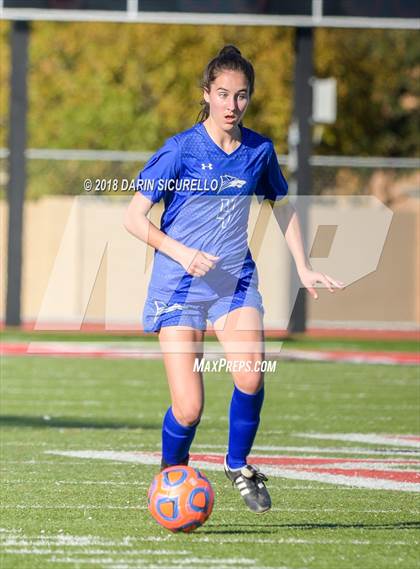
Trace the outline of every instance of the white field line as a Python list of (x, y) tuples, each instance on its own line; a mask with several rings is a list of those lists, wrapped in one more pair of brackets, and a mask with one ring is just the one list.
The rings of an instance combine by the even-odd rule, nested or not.
[[(48, 561), (54, 563), (65, 563), (74, 564), (78, 567), (83, 564), (99, 565), (101, 568), (105, 566), (109, 569), (157, 569), (183, 569), (185, 566), (185, 560), (178, 563), (174, 562), (169, 566), (165, 560), (161, 563), (148, 563), (139, 565), (139, 561), (117, 561), (111, 557), (105, 558), (89, 559), (89, 560), (73, 557), (58, 557), (54, 556)], [(233, 567), (237, 568), (238, 565), (233, 566), (231, 562), (231, 558), (227, 560), (221, 559), (206, 559), (197, 561), (197, 558), (192, 558), (192, 560), (197, 566), (205, 563), (205, 569), (224, 569)], [(257, 566), (254, 562), (252, 569), (291, 569), (284, 566), (270, 567)]]
[[(26, 395), (31, 392), (47, 396), (50, 396), (52, 392), (57, 395), (66, 395), (70, 391), (74, 390), (79, 392), (81, 386), (77, 384), (68, 385), (68, 379), (52, 378), (46, 381), (54, 381), (54, 384), (43, 385), (42, 388), (38, 387), (31, 387), (28, 383), (27, 378), (13, 378), (14, 381), (21, 381), (26, 386), (22, 387), (13, 387), (13, 388), (5, 386), (0, 390), (0, 393), (5, 394), (19, 395), (23, 394)], [(78, 378), (82, 383), (83, 388), (92, 389), (104, 384), (103, 382), (86, 380), (82, 378)], [(103, 388), (104, 390), (100, 392), (108, 395), (112, 394), (112, 390)], [(64, 387), (60, 387), (60, 383), (63, 383)]]
[[(106, 559), (104, 564), (103, 559), (96, 559), (85, 561), (78, 559), (70, 558), (64, 560), (64, 563), (77, 563), (79, 567), (80, 562), (88, 563), (102, 567), (105, 566), (109, 569), (181, 569), (185, 567), (185, 561), (177, 563), (173, 561), (171, 565), (168, 565), (168, 561), (163, 561), (162, 563), (142, 564), (140, 566), (138, 561), (133, 561), (129, 563), (125, 562), (116, 561), (111, 558)], [(227, 564), (225, 559), (220, 560), (215, 559), (211, 560), (211, 564), (208, 560), (198, 562), (193, 559), (194, 565), (189, 565), (195, 567), (204, 565), (205, 569), (223, 569), (232, 568), (237, 569), (240, 565), (232, 565), (229, 560)], [(255, 569), (291, 569), (284, 566), (269, 567), (265, 566), (258, 566), (254, 563), (252, 567)], [(63, 562), (63, 559), (58, 558), (56, 559), (52, 559), (51, 562)]]
[[(395, 546), (411, 546), (420, 545), (420, 541), (415, 540), (411, 541), (396, 540), (376, 541), (355, 539), (351, 540), (317, 539), (283, 538), (253, 538), (251, 543), (287, 545), (363, 545), (370, 546), (374, 545)], [(212, 538), (206, 536), (202, 533), (197, 533), (194, 537), (196, 542), (203, 542), (219, 544), (220, 543), (250, 543), (249, 537), (222, 537), (218, 535)], [(143, 542), (169, 541), (172, 537), (158, 537), (138, 538), (138, 541)]]
[[(320, 440), (335, 440), (349, 442), (354, 442), (370, 444), (378, 444), (395, 446), (400, 447), (411, 447), (420, 449), (420, 440), (414, 440), (416, 436), (420, 439), (420, 435), (384, 435), (372, 434), (350, 433), (343, 434), (339, 433), (334, 434), (318, 433), (296, 433), (295, 436), (303, 438), (308, 438)], [(411, 441), (409, 437), (414, 437)], [(417, 406), (409, 406), (413, 408)]]
[(325, 473), (309, 472), (287, 469), (272, 469), (272, 467), (264, 467), (264, 472), (268, 475), (293, 479), (314, 481), (331, 484), (378, 490), (393, 490), (411, 492), (420, 492), (420, 483), (407, 483), (396, 481), (376, 479), (370, 479), (362, 477), (358, 477), (354, 476), (350, 477)]
[[(119, 553), (110, 551), (95, 550), (84, 552), (75, 552), (72, 557), (66, 551), (54, 551), (34, 548), (32, 549), (6, 549), (3, 553), (18, 555), (50, 555), (51, 557), (45, 561), (52, 563), (66, 563), (79, 565), (84, 564), (98, 565), (102, 566), (106, 565), (113, 569), (119, 568), (142, 567), (146, 569), (163, 569), (164, 567), (177, 568), (185, 566), (187, 560), (189, 565), (194, 562), (193, 566), (204, 565), (206, 569), (222, 569), (226, 567), (251, 566), (255, 569), (256, 565), (255, 560), (240, 558), (200, 558), (189, 556), (185, 559), (177, 560), (173, 560), (171, 566), (163, 565), (168, 561), (159, 562), (159, 558), (153, 563), (147, 562), (139, 566), (139, 560), (124, 559), (122, 562), (121, 557), (144, 555), (144, 551), (139, 551)], [(89, 557), (75, 557), (82, 555), (101, 555), (101, 558)], [(172, 556), (174, 552), (168, 551), (168, 555)], [(149, 555), (161, 555), (161, 553), (152, 553)], [(268, 567), (264, 569), (273, 569)]]
[[(5, 377), (0, 392), (18, 394), (32, 392), (39, 393), (54, 391), (57, 393), (67, 393), (72, 390), (79, 390), (80, 386), (76, 384), (69, 385), (67, 375), (65, 374), (47, 378), (41, 378), (38, 387), (31, 387), (27, 377), (13, 377), (9, 388), (6, 382), (9, 378)], [(391, 380), (381, 379), (381, 384), (372, 384), (366, 387), (366, 382), (357, 378), (352, 374), (352, 385), (361, 385), (357, 393), (353, 395), (353, 399), (357, 399), (366, 397), (383, 390), (383, 388), (391, 388), (397, 386), (410, 387), (414, 384), (412, 379), (396, 378)], [(314, 388), (314, 384), (310, 383), (293, 383), (284, 381), (277, 377), (267, 376), (264, 381), (277, 384), (281, 381), (282, 388), (297, 391), (306, 391), (311, 392)], [(87, 379), (81, 376), (77, 376), (76, 379), (83, 383), (83, 387), (94, 387), (108, 385), (111, 380), (97, 380), (93, 378)], [(150, 386), (148, 380), (136, 379), (121, 380), (118, 384), (128, 387)], [(326, 387), (330, 385), (329, 381), (316, 380), (315, 387)], [(214, 376), (211, 381), (227, 381), (223, 376)], [(113, 390), (104, 387), (104, 392), (108, 393)], [(21, 382), (22, 387), (16, 387), (17, 382)], [(216, 393), (213, 397), (218, 397)], [(221, 394), (219, 397), (223, 398)]]
[[(25, 464), (31, 465), (46, 464), (53, 464), (57, 466), (61, 466), (86, 465), (86, 461), (77, 461), (59, 462), (52, 460), (37, 460), (31, 459), (33, 460), (21, 460), (23, 461), (15, 460), (2, 460), (2, 464), (16, 464), (20, 465)], [(123, 463), (114, 462), (113, 466), (117, 466)]]
[(389, 471), (395, 472), (420, 471), (420, 462), (416, 464), (407, 464), (402, 461), (400, 463), (378, 462), (372, 463), (366, 462), (362, 463), (348, 462), (329, 463), (328, 465), (312, 465), (310, 469), (340, 468), (346, 470), (366, 470)]
[[(28, 399), (24, 402), (32, 406), (35, 404), (52, 406), (56, 407), (61, 406), (79, 406), (77, 405), (87, 406), (89, 405), (96, 406), (102, 405), (106, 402), (95, 400), (65, 400), (67, 401), (59, 400), (53, 400), (45, 398), (39, 398), (34, 399)], [(22, 400), (14, 399), (2, 398), (2, 405), (22, 405)], [(111, 399), (108, 403), (112, 403)]]
[[(247, 557), (214, 558), (204, 557), (193, 557), (190, 550), (152, 549), (132, 549), (124, 551), (114, 551), (107, 549), (97, 549), (97, 545), (101, 547), (109, 547), (126, 548), (138, 541), (128, 537), (119, 542), (97, 538), (61, 535), (55, 536), (38, 536), (32, 539), (21, 535), (17, 535), (6, 531), (0, 538), (3, 548), (3, 553), (15, 555), (47, 555), (51, 557), (45, 561), (50, 562), (80, 564), (96, 564), (111, 566), (130, 567), (134, 564), (138, 566), (139, 561), (125, 558), (144, 556), (162, 557), (162, 555), (183, 557), (180, 560), (176, 559), (172, 560), (172, 567), (180, 567), (185, 565), (185, 558), (188, 557), (188, 564), (195, 566), (203, 565), (207, 568), (213, 568), (247, 566), (256, 567), (256, 561)], [(74, 551), (71, 555), (62, 547), (84, 548), (92, 545), (96, 548), (91, 548), (85, 551)], [(158, 558), (156, 566), (146, 561), (145, 567), (157, 567), (161, 569), (167, 561), (159, 562)], [(102, 556), (99, 558), (91, 557), (96, 555)]]
[(143, 487), (147, 487), (150, 485), (145, 482), (126, 482), (104, 481), (82, 480), (84, 481), (49, 480), (30, 479), (26, 480), (3, 480), (2, 483), (6, 485), (13, 485), (40, 484), (44, 485), (48, 484), (59, 485), (74, 485), (78, 486), (83, 485), (98, 485), (123, 487), (128, 486)]
[[(126, 506), (114, 506), (110, 505), (106, 506), (90, 505), (86, 504), (80, 505), (67, 505), (51, 506), (38, 504), (30, 505), (1, 505), (0, 509), (11, 510), (17, 509), (22, 510), (40, 509), (53, 510), (104, 510), (108, 509), (115, 510), (134, 510), (145, 511), (148, 509), (146, 505)], [(289, 506), (279, 507), (273, 506), (270, 511), (276, 512), (293, 513), (310, 513), (315, 514), (320, 513), (334, 513), (336, 512), (343, 513), (343, 508), (321, 508), (317, 507), (311, 508), (290, 508)], [(411, 514), (416, 515), (420, 514), (420, 510), (406, 509), (401, 510), (373, 509), (346, 509), (344, 513), (365, 514)], [(218, 511), (229, 512), (237, 512), (239, 508), (231, 507), (216, 506)]]
[[(51, 385), (43, 385), (42, 388), (38, 387), (32, 387), (27, 384), (27, 378), (20, 380), (26, 385), (23, 387), (9, 387), (5, 386), (0, 389), (1, 396), (12, 395), (26, 395), (33, 393), (40, 396), (36, 398), (49, 397), (53, 394), (56, 395), (68, 395), (69, 391), (75, 391), (79, 392), (82, 384), (84, 389), (91, 390), (93, 393), (95, 388), (101, 385), (101, 395), (106, 396), (112, 396), (114, 392), (110, 389), (105, 389), (103, 382), (97, 381), (88, 381), (80, 378), (81, 385), (68, 385), (64, 379), (62, 381), (66, 388), (59, 386), (60, 381), (54, 378), (55, 384)], [(359, 402), (357, 400), (373, 396), (377, 392), (382, 391), (384, 387), (395, 388), (395, 386), (400, 386), (412, 387), (412, 381), (403, 382), (391, 381), (388, 385), (382, 383), (374, 388), (371, 393), (358, 391), (357, 395), (353, 394), (335, 394), (334, 399), (339, 398), (344, 400), (349, 399), (355, 401), (355, 407)], [(281, 382), (281, 386), (283, 390), (290, 390), (294, 392), (310, 392), (314, 389), (314, 385), (310, 384), (288, 384)], [(150, 390), (150, 385), (145, 381), (140, 380), (131, 382), (121, 382), (118, 384), (128, 387), (142, 387), (146, 386)], [(328, 386), (329, 382), (322, 383), (317, 381), (316, 387), (323, 386)], [(213, 398), (218, 398), (223, 399), (223, 395), (214, 394)], [(226, 381), (226, 379), (220, 378), (212, 378), (212, 380)], [(157, 391), (155, 388), (150, 391)]]
[(85, 353), (102, 350), (119, 351), (122, 353), (129, 353), (154, 352), (161, 355), (161, 351), (159, 342), (144, 342), (134, 341), (129, 343), (125, 342), (74, 342), (68, 341), (63, 342), (57, 341), (31, 341), (27, 347), (27, 353), (38, 353), (42, 350), (48, 354), (57, 351), (72, 353), (76, 352)]
[[(29, 554), (48, 555), (52, 554), (59, 555), (68, 555), (69, 551), (65, 549), (58, 549), (53, 546), (35, 546), (29, 541), (25, 543), (19, 543), (18, 541), (14, 544), (2, 544), (5, 548), (1, 553), (20, 554)], [(112, 555), (134, 556), (139, 555), (157, 556), (164, 555), (178, 556), (191, 555), (191, 551), (164, 550), (154, 550), (140, 549), (121, 552), (113, 552), (106, 549), (88, 549), (90, 550), (77, 552), (78, 555), (99, 555), (103, 554)], [(11, 546), (15, 546), (19, 547), (18, 549)]]
[[(113, 451), (104, 450), (102, 451), (95, 451), (78, 450), (74, 451), (45, 451), (45, 454), (56, 454), (64, 456), (92, 458), (111, 460), (121, 460), (125, 462), (132, 462), (144, 464), (160, 464), (160, 456), (158, 453), (154, 454), (141, 452)], [(397, 470), (397, 466), (407, 466), (412, 469), (420, 466), (420, 460), (412, 459), (405, 459), (403, 456), (401, 459), (395, 458), (388, 461), (381, 462), (380, 459), (372, 459), (372, 463), (368, 462), (369, 459), (363, 459), (363, 462), (352, 462), (352, 458), (347, 462), (343, 462), (309, 465), (313, 468), (325, 468), (364, 469)], [(222, 464), (208, 463), (205, 460), (201, 462), (195, 460), (193, 465), (200, 464), (209, 464), (208, 468), (212, 467), (216, 470), (223, 470)], [(292, 458), (314, 459), (323, 458), (316, 455), (316, 456), (294, 457)], [(276, 468), (271, 465), (266, 468)], [(407, 469), (401, 469), (402, 472)]]
[[(154, 455), (143, 453), (138, 453), (134, 454), (125, 452), (111, 451), (99, 451), (91, 450), (93, 451), (80, 450), (78, 451), (46, 451), (46, 454), (71, 457), (76, 458), (96, 459), (109, 460), (148, 465), (160, 465), (161, 458), (158, 454)], [(218, 467), (217, 470), (223, 470), (223, 465), (214, 465)]]
[[(36, 447), (36, 446), (45, 447), (50, 446), (50, 443), (33, 441), (34, 442), (22, 442), (6, 441), (1, 443), (3, 447), (8, 446), (15, 448), (27, 446)], [(125, 449), (134, 451), (140, 448), (145, 448), (149, 449), (151, 445), (143, 443), (129, 444), (119, 443), (119, 448), (123, 448)], [(160, 442), (155, 444), (156, 449), (160, 449)], [(108, 449), (113, 451), (113, 448)]]
[[(324, 483), (379, 490), (394, 490), (412, 492), (416, 492), (420, 491), (420, 483), (407, 483), (398, 481), (374, 479), (363, 477), (336, 475), (318, 472), (308, 472), (301, 470), (294, 470), (290, 468), (282, 468), (270, 466), (265, 466), (264, 470), (266, 474), (275, 477), (287, 478), (297, 480), (306, 480)], [(150, 465), (155, 465), (160, 463), (160, 458), (158, 454), (154, 455), (143, 453), (139, 453), (133, 454), (124, 452), (96, 451), (47, 451), (47, 454), (56, 454), (69, 457), (109, 460)], [(223, 465), (219, 464), (195, 461), (193, 465), (204, 470), (217, 471), (223, 471)]]
[[(401, 449), (389, 450), (391, 449), (376, 449), (348, 447), (315, 447), (263, 445), (254, 445), (252, 448), (253, 451), (274, 452), (278, 452), (282, 451), (289, 452), (299, 452), (306, 453), (311, 452), (319, 454), (325, 453), (328, 454), (333, 454), (337, 453), (342, 454), (347, 454), (386, 455), (420, 456), (420, 451), (416, 451)], [(220, 450), (218, 449), (225, 450), (226, 445), (201, 444), (195, 449), (197, 453), (200, 449), (206, 450), (209, 449)], [(136, 451), (135, 446), (131, 450)]]
[(345, 487), (333, 488), (333, 487), (314, 485), (304, 485), (296, 484), (288, 485), (289, 482), (292, 482), (292, 480), (287, 480), (283, 479), (281, 488), (277, 489), (280, 491), (288, 491), (286, 492), (295, 491), (299, 491), (314, 490), (322, 492), (323, 491), (332, 491), (337, 492), (348, 491), (352, 491), (357, 488)]
[(102, 538), (98, 536), (93, 536), (89, 535), (83, 536), (73, 536), (68, 534), (62, 533), (55, 535), (41, 535), (45, 532), (42, 530), (40, 535), (29, 538), (19, 531), (9, 530), (2, 528), (0, 531), (0, 539), (20, 539), (27, 540), (41, 544), (48, 544), (67, 545), (84, 547), (87, 546), (101, 546), (126, 547), (136, 542), (137, 537), (127, 536), (119, 540), (111, 540), (107, 538)]
[[(272, 507), (270, 511), (289, 513), (287, 512), (300, 513), (316, 513), (320, 512), (325, 513), (331, 513), (338, 512), (343, 513), (343, 508), (322, 508), (316, 507), (312, 508), (291, 508), (288, 506), (282, 507)], [(365, 509), (349, 509), (345, 508), (345, 513), (352, 513), (359, 514), (363, 513), (384, 514), (388, 514), (390, 513), (399, 515), (408, 513), (416, 515), (420, 514), (420, 510), (408, 510), (404, 508), (403, 510)], [(232, 512), (237, 512), (239, 508), (229, 507), (222, 507), (218, 506), (216, 510)]]
[[(264, 435), (271, 435), (282, 436), (306, 438), (310, 434), (310, 438), (317, 438), (317, 433), (310, 432), (308, 433), (296, 433), (283, 430), (273, 429), (264, 429)], [(219, 432), (224, 429), (218, 429), (210, 428), (205, 430), (211, 431), (214, 430), (215, 432)], [(300, 416), (299, 414), (298, 418), (303, 419), (308, 417), (304, 415)], [(309, 413), (313, 416), (317, 416), (317, 413), (313, 413)], [(333, 417), (337, 418), (339, 415), (334, 415)], [(331, 436), (327, 433), (328, 438)], [(344, 441), (347, 442), (353, 442), (351, 441)], [(282, 417), (286, 417), (283, 414)], [(330, 419), (333, 416), (329, 416)], [(349, 448), (353, 448), (350, 445)]]
[(288, 491), (286, 492), (295, 491), (299, 491), (314, 490), (322, 492), (323, 491), (332, 491), (337, 492), (348, 491), (352, 491), (356, 489), (351, 487), (342, 487), (336, 488), (326, 486), (312, 485), (302, 485), (298, 484), (288, 485), (289, 482), (292, 482), (292, 480), (287, 480), (283, 479), (282, 482), (282, 486), (278, 491)]
[[(287, 490), (287, 492), (293, 491), (312, 490), (317, 490), (315, 491), (320, 492), (335, 491), (333, 492), (351, 491), (356, 488), (346, 487), (334, 488), (325, 486), (311, 485), (305, 485), (293, 484), (293, 481), (291, 479), (292, 484), (289, 484), (289, 480), (282, 480), (282, 487), (278, 489), (279, 491), (283, 491)], [(48, 481), (42, 480), (35, 480), (29, 482), (38, 482), (42, 484), (48, 483)], [(148, 483), (139, 483), (140, 486), (148, 486)], [(217, 486), (218, 482), (212, 481), (212, 486)], [(69, 462), (69, 464), (85, 464), (85, 462), (81, 463), (75, 463)], [(10, 472), (9, 469), (0, 469), (6, 472)], [(78, 481), (73, 484), (78, 484)], [(275, 487), (273, 491), (277, 490)], [(137, 483), (132, 483), (135, 485)]]
[[(361, 464), (351, 463), (339, 463), (331, 463), (327, 465), (312, 465), (305, 468), (305, 466), (300, 467), (299, 470), (322, 471), (325, 469), (333, 469), (331, 468), (353, 471), (368, 470), (381, 472), (388, 471), (386, 472), (407, 473), (407, 472), (414, 473), (412, 472), (420, 474), (420, 465), (403, 465), (399, 467), (401, 465), (394, 465), (387, 463), (375, 464), (365, 463)], [(203, 469), (209, 469), (209, 466), (204, 466), (205, 462), (192, 461), (193, 465), (200, 464)], [(263, 466), (264, 469), (270, 468), (278, 470), (277, 465), (272, 465), (268, 466)], [(420, 475), (419, 477), (419, 484), (420, 482)], [(291, 469), (287, 467), (289, 471)]]
[[(13, 481), (4, 481), (4, 485), (24, 485), (38, 483), (44, 485), (72, 485), (76, 486), (85, 485), (111, 486), (122, 487), (131, 487), (148, 488), (151, 482), (123, 482), (101, 481), (69, 481), (21, 480), (15, 480)], [(280, 492), (289, 491), (315, 490), (332, 491), (337, 489), (326, 487), (319, 487), (314, 485), (308, 486), (296, 485), (298, 486), (283, 486), (280, 488), (271, 488), (272, 492), (277, 490)], [(416, 510), (370, 509), (362, 509), (358, 510), (351, 510), (354, 513), (405, 513), (420, 514), (420, 509)], [(302, 512), (309, 512), (315, 510), (311, 509), (292, 508), (287, 507), (287, 511)], [(318, 511), (327, 512), (342, 511), (342, 509), (329, 508), (315, 509)], [(271, 507), (273, 511), (284, 511), (284, 508)], [(218, 510), (222, 510), (231, 511), (231, 509), (218, 506)], [(217, 487), (218, 483), (212, 480), (212, 486)], [(11, 509), (18, 506), (4, 505)], [(351, 490), (352, 488), (346, 487), (341, 490)], [(237, 511), (234, 508), (232, 511)]]
[[(220, 563), (231, 566), (233, 565), (237, 567), (241, 565), (246, 565), (254, 567), (256, 562), (255, 559), (245, 558), (238, 558), (234, 557), (228, 558), (215, 558), (203, 557), (201, 558), (192, 556), (188, 558), (188, 565), (197, 564), (206, 564), (206, 567), (211, 565), (212, 566), (219, 564), (218, 566), (220, 567)], [(186, 560), (178, 560), (178, 559), (173, 562), (177, 565), (181, 562), (184, 566)], [(114, 553), (108, 551), (107, 554), (110, 555), (118, 555), (118, 553), (112, 554)], [(90, 562), (86, 560), (82, 560), (83, 563)], [(124, 552), (124, 556), (128, 553)], [(115, 562), (114, 560), (111, 562)]]
[(15, 509), (20, 510), (42, 509), (53, 510), (147, 510), (147, 505), (140, 505), (141, 495), (139, 498), (139, 503), (134, 505), (117, 505), (79, 504), (74, 505), (70, 504), (59, 504), (55, 505), (37, 504), (17, 504), (13, 505), (1, 504), (0, 509), (11, 510)]
[[(0, 539), (5, 533), (5, 539), (15, 538), (17, 539), (21, 538), (33, 543), (37, 546), (43, 544), (47, 545), (72, 546), (84, 547), (93, 546), (126, 547), (136, 543), (152, 543), (171, 542), (176, 546), (178, 545), (177, 536), (173, 534), (169, 534), (165, 536), (154, 536), (136, 537), (128, 536), (119, 541), (111, 540), (90, 535), (86, 536), (73, 536), (66, 534), (47, 536), (36, 536), (32, 538), (25, 537), (22, 533), (5, 530), (0, 530)], [(253, 538), (252, 543), (288, 544), (297, 545), (306, 544), (310, 545), (314, 544), (333, 545), (364, 545), (407, 546), (420, 545), (420, 541), (414, 540), (408, 541), (387, 539), (386, 541), (353, 539), (349, 540), (338, 539), (318, 539), (296, 538), (291, 537), (287, 538)], [(223, 537), (219, 535), (213, 537), (209, 537), (199, 532), (190, 536), (193, 543), (201, 542), (216, 543), (249, 543), (249, 536), (237, 536)]]
[[(405, 547), (410, 546), (420, 545), (420, 541), (413, 540), (411, 541), (396, 540), (376, 541), (356, 539), (346, 540), (324, 539), (283, 538), (258, 538), (252, 537), (252, 543), (264, 544), (287, 545), (363, 545), (370, 546), (374, 545), (391, 546), (401, 546)], [(222, 537), (218, 535), (214, 537), (208, 537), (202, 534), (198, 533), (196, 537), (198, 542), (216, 543), (218, 544), (223, 543), (227, 544), (236, 543), (244, 543), (249, 544), (250, 540), (249, 536), (239, 537)], [(159, 538), (138, 538), (142, 541), (156, 540), (163, 541), (170, 538), (161, 537)]]
[[(21, 465), (23, 464), (32, 465), (53, 464), (57, 466), (82, 465), (86, 465), (86, 460), (80, 461), (69, 461), (57, 462), (57, 460), (38, 460), (32, 459), (30, 460), (2, 460), (2, 464), (16, 464)], [(121, 461), (121, 463), (115, 461), (112, 466), (118, 466), (122, 464), (128, 461)], [(103, 451), (106, 452), (115, 452), (113, 451)], [(54, 454), (52, 451), (50, 454)], [(60, 454), (56, 453), (58, 456)]]
[(53, 506), (40, 504), (36, 504), (30, 505), (26, 504), (6, 505), (0, 505), (0, 510), (35, 510), (39, 509), (52, 510), (146, 510), (148, 507), (138, 505), (134, 506), (104, 505), (57, 505)]
[(36, 441), (26, 442), (5, 441), (1, 443), (3, 447), (8, 446), (12, 446), (13, 448), (17, 447), (26, 446), (30, 446), (32, 447), (37, 446), (46, 447), (44, 446), (49, 446), (49, 443), (45, 442), (38, 442)]
[[(367, 405), (363, 405), (363, 411), (385, 411), (408, 410), (418, 410), (418, 404), (391, 404), (387, 405), (379, 404), (369, 404)], [(336, 398), (332, 396), (330, 397), (320, 397), (320, 401), (334, 403), (335, 410), (345, 409), (354, 410), (359, 408), (359, 404), (349, 404), (337, 402), (335, 405)]]

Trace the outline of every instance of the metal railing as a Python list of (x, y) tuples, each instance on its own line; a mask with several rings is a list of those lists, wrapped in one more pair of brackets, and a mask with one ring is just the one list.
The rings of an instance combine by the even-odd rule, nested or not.
[[(114, 187), (121, 189), (121, 180), (134, 180), (137, 174), (152, 155), (154, 151), (136, 151), (102, 150), (30, 148), (26, 150), (27, 164), (27, 198), (36, 198), (46, 194), (77, 195), (84, 192), (84, 179), (120, 181), (114, 183)], [(319, 195), (350, 194), (360, 195), (374, 193), (371, 186), (403, 186), (403, 194), (419, 197), (420, 158), (403, 158), (313, 155), (310, 159), (312, 170), (312, 194)], [(0, 148), (0, 188), (4, 198), (8, 177), (8, 148)], [(287, 155), (278, 155), (278, 160), (287, 178), (289, 176)], [(102, 183), (102, 193), (108, 184)]]

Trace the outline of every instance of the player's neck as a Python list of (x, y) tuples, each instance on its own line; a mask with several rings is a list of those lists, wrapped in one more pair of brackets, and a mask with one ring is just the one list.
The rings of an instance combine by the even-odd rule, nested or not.
[(236, 126), (229, 131), (226, 131), (220, 128), (210, 117), (204, 121), (203, 124), (212, 140), (227, 153), (230, 153), (236, 149), (241, 143), (242, 134), (239, 126)]

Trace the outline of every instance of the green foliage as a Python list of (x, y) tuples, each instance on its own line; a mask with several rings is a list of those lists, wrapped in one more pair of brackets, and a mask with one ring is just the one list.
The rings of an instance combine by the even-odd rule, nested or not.
[[(279, 153), (287, 152), (287, 133), (293, 101), (294, 34), (292, 28), (260, 27), (156, 25), (37, 22), (32, 24), (30, 45), (28, 146), (34, 148), (51, 148), (155, 150), (170, 136), (191, 126), (197, 118), (201, 98), (200, 79), (206, 63), (226, 43), (235, 43), (254, 64), (257, 76), (255, 93), (246, 117), (246, 125), (272, 138)], [(338, 79), (338, 121), (333, 125), (326, 127), (320, 144), (315, 149), (315, 153), (360, 155), (415, 156), (418, 151), (419, 107), (420, 45), (412, 31), (318, 29), (315, 34), (315, 58), (316, 75), (322, 77), (333, 76)], [(121, 167), (114, 164), (56, 164), (31, 161), (28, 196), (34, 197), (47, 193), (81, 193), (83, 177), (99, 177)], [(7, 146), (7, 136), (10, 60), (9, 38), (10, 24), (2, 22), (0, 26), (0, 146)], [(142, 164), (130, 164), (123, 168), (125, 176), (134, 176)]]
[(338, 115), (337, 122), (327, 128), (321, 145), (316, 151), (321, 154), (327, 154), (397, 156), (414, 156), (419, 153), (420, 105), (420, 45), (412, 31), (380, 30), (318, 30), (315, 55), (317, 77), (336, 77), (338, 82)]
[(0, 147), (7, 147), (8, 125), (9, 99), (9, 91), (10, 59), (9, 34), (9, 24), (0, 20)]
[[(288, 88), (291, 72), (290, 57), (291, 32), (283, 29), (225, 28), (210, 27), (106, 24), (63, 24), (44, 23), (34, 25), (31, 53), (31, 108), (37, 110), (30, 113), (30, 145), (36, 147), (153, 150), (175, 132), (188, 128), (195, 122), (201, 97), (199, 81), (205, 64), (226, 41), (237, 43), (254, 62), (259, 72), (260, 88), (250, 113), (250, 121), (285, 145), (290, 99)], [(54, 37), (54, 51), (51, 51), (50, 37)], [(267, 94), (270, 83), (273, 87), (268, 99)], [(284, 70), (282, 61), (289, 61)]]

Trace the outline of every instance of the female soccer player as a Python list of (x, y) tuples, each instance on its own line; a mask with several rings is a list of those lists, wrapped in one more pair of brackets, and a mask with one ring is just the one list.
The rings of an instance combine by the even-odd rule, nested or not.
[[(204, 398), (202, 373), (193, 366), (196, 359), (201, 357), (206, 321), (210, 320), (229, 362), (236, 362), (233, 373), (234, 386), (229, 415), (229, 438), (224, 467), (227, 476), (239, 491), (248, 507), (255, 513), (263, 513), (272, 506), (265, 484), (267, 477), (247, 461), (259, 424), (264, 395), (264, 377), (258, 365), (241, 365), (247, 362), (261, 362), (264, 358), (263, 309), (256, 268), (248, 247), (247, 228), (251, 197), (269, 200), (295, 261), (301, 282), (316, 299), (315, 283), (320, 282), (332, 292), (334, 287), (341, 288), (343, 284), (322, 273), (313, 271), (305, 254), (299, 222), (295, 210), (287, 200), (287, 184), (280, 170), (271, 140), (243, 126), (242, 121), (254, 90), (254, 69), (235, 46), (227, 45), (207, 64), (202, 83), (204, 98), (198, 124), (172, 137), (152, 157), (138, 176), (136, 193), (127, 211), (124, 224), (129, 232), (155, 249), (154, 265), (143, 316), (144, 331), (159, 333), (172, 404), (164, 416), (162, 431), (162, 467), (188, 463), (190, 449), (203, 409)], [(165, 201), (160, 230), (147, 219), (148, 211), (161, 199)]]

